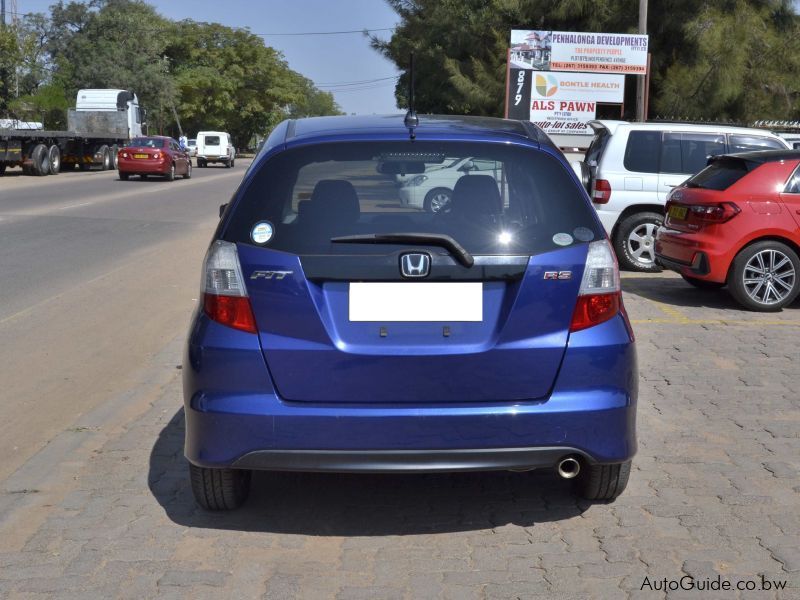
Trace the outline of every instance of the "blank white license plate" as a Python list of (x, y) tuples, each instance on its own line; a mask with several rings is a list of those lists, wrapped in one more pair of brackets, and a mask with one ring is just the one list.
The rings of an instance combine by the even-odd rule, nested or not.
[(360, 283), (352, 282), (349, 287), (349, 321), (404, 322), (427, 322), (440, 321), (447, 322), (482, 321), (483, 311), (483, 291), (481, 282), (400, 282)]

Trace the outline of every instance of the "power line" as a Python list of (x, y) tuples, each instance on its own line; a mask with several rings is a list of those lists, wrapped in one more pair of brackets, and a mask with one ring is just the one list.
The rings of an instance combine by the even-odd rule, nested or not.
[(316, 87), (342, 87), (357, 86), (391, 80), (395, 80), (399, 78), (399, 74), (394, 76), (356, 81), (331, 82), (319, 83), (314, 82)]
[(343, 34), (366, 33), (381, 31), (394, 31), (396, 27), (392, 27), (388, 28), (377, 28), (353, 30), (339, 31), (313, 32), (302, 32), (280, 33), (254, 33), (254, 35), (261, 36), (294, 36), (317, 35), (339, 35)]

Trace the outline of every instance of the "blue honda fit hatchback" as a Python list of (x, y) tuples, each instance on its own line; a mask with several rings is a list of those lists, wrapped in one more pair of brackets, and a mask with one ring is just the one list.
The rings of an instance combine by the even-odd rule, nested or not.
[[(399, 116), (315, 118), (283, 122), (270, 135), (223, 214), (204, 261), (201, 302), (192, 321), (184, 363), (186, 446), (193, 492), (201, 507), (216, 510), (236, 508), (247, 498), (251, 470), (362, 472), (413, 472), (552, 469), (576, 483), (577, 493), (590, 500), (613, 500), (625, 489), (636, 445), (637, 366), (633, 336), (623, 307), (616, 259), (587, 196), (559, 149), (532, 123), (486, 118), (426, 116), (410, 129)], [(410, 203), (411, 187), (437, 200)]]

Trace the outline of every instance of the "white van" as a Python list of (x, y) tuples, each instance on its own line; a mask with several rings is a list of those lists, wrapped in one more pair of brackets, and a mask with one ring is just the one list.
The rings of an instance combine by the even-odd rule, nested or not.
[(792, 148), (785, 140), (766, 130), (706, 124), (702, 125), (679, 123), (635, 123), (620, 121), (596, 120), (589, 123), (595, 134), (582, 163), (573, 163), (574, 167), (584, 173), (584, 180), (599, 216), (612, 241), (621, 266), (633, 271), (658, 271), (654, 251), (655, 232), (663, 220), (663, 208), (670, 190), (704, 168), (710, 156), (745, 151)]
[(234, 167), (235, 159), (235, 149), (232, 143), (230, 134), (226, 132), (210, 131), (199, 132), (196, 137), (196, 155), (198, 167), (206, 167), (208, 163), (222, 163), (228, 168)]

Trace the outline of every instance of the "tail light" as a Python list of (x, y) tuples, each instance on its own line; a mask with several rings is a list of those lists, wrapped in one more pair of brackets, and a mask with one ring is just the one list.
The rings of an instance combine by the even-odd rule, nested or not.
[(731, 202), (724, 202), (713, 204), (677, 205), (686, 207), (686, 214), (685, 221), (680, 221), (688, 229), (696, 231), (707, 225), (713, 225), (725, 223), (741, 212), (741, 209), (735, 204)]
[(687, 207), (694, 219), (701, 222), (711, 224), (723, 223), (729, 220), (741, 212), (738, 206), (731, 202), (722, 202), (724, 203), (709, 205), (691, 205)]
[(580, 287), (577, 301), (570, 326), (570, 332), (579, 331), (607, 321), (619, 313), (621, 305), (621, 292), (619, 271), (616, 259), (610, 245), (607, 240), (599, 240), (589, 244), (586, 265)]
[(205, 314), (214, 321), (245, 332), (256, 333), (257, 329), (248, 295), (246, 290), (235, 244), (219, 240), (214, 242), (208, 252), (205, 261), (203, 271), (203, 304)]
[(610, 201), (611, 195), (611, 186), (608, 180), (599, 179), (594, 181), (592, 188), (592, 195), (591, 193), (592, 202), (596, 204), (606, 204)]

